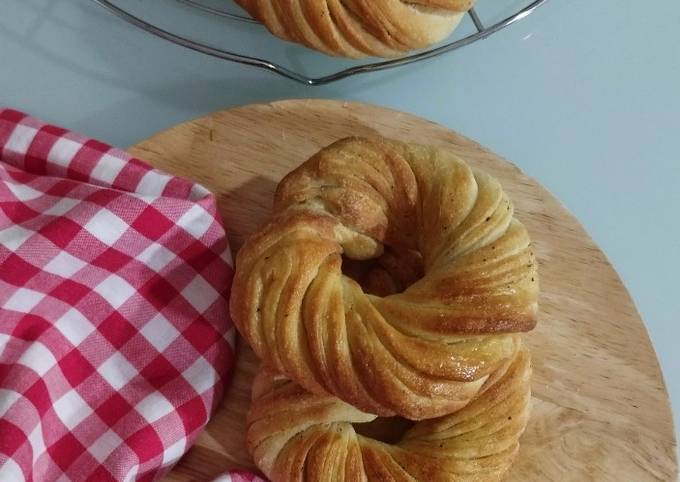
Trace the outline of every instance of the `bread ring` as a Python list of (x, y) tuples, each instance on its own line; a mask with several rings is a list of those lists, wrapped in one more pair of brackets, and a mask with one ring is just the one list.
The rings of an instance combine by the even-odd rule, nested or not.
[(518, 441), (528, 421), (530, 396), (530, 362), (528, 352), (522, 349), (499, 381), (462, 410), (441, 418), (418, 422), (395, 444), (384, 443), (356, 433), (353, 424), (371, 422), (375, 416), (364, 413), (332, 396), (315, 395), (305, 391), (293, 382), (276, 376), (270, 371), (260, 372), (254, 385), (254, 401), (248, 416), (247, 443), (256, 464), (272, 482), (353, 482), (357, 481), (431, 482), (496, 481), (502, 478), (512, 464), (519, 447)]
[(236, 0), (238, 4), (266, 26), (274, 35), (287, 40), (299, 43), (331, 55), (350, 57), (376, 56), (381, 57), (395, 57), (407, 51), (422, 48), (443, 40), (455, 29), (464, 14), (472, 7), (474, 0), (418, 0), (412, 1), (394, 0)]
[[(347, 138), (322, 150), (282, 180), (276, 193), (273, 219), (247, 241), (238, 254), (230, 307), (234, 323), (261, 359), (314, 394), (332, 394), (365, 412), (387, 417), (397, 414), (412, 420), (439, 417), (459, 410), (499, 378), (520, 349), (520, 333), (534, 328), (537, 316), (538, 277), (535, 257), (525, 228), (513, 216), (513, 206), (495, 179), (470, 167), (450, 151), (380, 139)], [(343, 273), (343, 261), (378, 259), (388, 246), (389, 252), (420, 252), (424, 276), (400, 293), (382, 297), (365, 293), (360, 284)]]

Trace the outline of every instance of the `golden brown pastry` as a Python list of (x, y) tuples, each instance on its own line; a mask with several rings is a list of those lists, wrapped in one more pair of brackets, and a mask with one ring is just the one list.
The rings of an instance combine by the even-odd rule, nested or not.
[(248, 418), (248, 447), (257, 465), (272, 482), (349, 482), (372, 481), (413, 482), (488, 482), (500, 480), (508, 470), (518, 450), (518, 441), (528, 421), (530, 394), (530, 365), (528, 351), (522, 349), (498, 381), (466, 407), (451, 415), (416, 423), (394, 444), (385, 443), (357, 433), (354, 425), (372, 421), (376, 417), (360, 411), (332, 396), (315, 395), (305, 391), (293, 382), (276, 376), (270, 371), (261, 372), (254, 385), (254, 400)]
[(321, 151), (283, 179), (276, 193), (273, 219), (246, 242), (238, 254), (230, 306), (234, 322), (261, 360), (316, 395), (332, 394), (363, 411), (386, 417), (397, 414), (412, 420), (440, 417), (459, 410), (501, 377), (520, 349), (520, 333), (532, 329), (536, 323), (538, 282), (535, 258), (526, 229), (513, 216), (513, 206), (497, 181), (485, 173), (474, 170), (450, 151), (380, 139), (346, 138)]
[(357, 58), (366, 56), (393, 57), (408, 51), (425, 47), (443, 40), (455, 29), (464, 14), (472, 7), (474, 0), (289, 0), (236, 0), (238, 4), (266, 26), (274, 35), (287, 40), (299, 43), (331, 55)]

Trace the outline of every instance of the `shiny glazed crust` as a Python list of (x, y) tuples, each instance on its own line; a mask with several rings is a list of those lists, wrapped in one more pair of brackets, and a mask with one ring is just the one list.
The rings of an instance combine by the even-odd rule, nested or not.
[(352, 424), (369, 422), (376, 417), (360, 411), (334, 397), (311, 394), (293, 382), (264, 369), (255, 380), (253, 404), (248, 417), (248, 447), (257, 465), (272, 482), (356, 482), (363, 481), (422, 482), (488, 482), (501, 480), (511, 466), (519, 447), (519, 440), (528, 420), (530, 404), (530, 362), (528, 352), (522, 348), (498, 381), (466, 407), (450, 415), (417, 423), (395, 444), (384, 443), (358, 434)]
[[(231, 303), (232, 319), (256, 353), (269, 366), (300, 384), (304, 389), (318, 395), (332, 394), (365, 412), (383, 416), (399, 415), (414, 421), (443, 416), (461, 409), (499, 380), (520, 351), (520, 333), (534, 328), (537, 315), (538, 277), (535, 257), (525, 227), (513, 217), (513, 206), (495, 179), (471, 168), (454, 154), (443, 150), (382, 139), (347, 138), (324, 149), (284, 178), (277, 189), (273, 219), (248, 240), (238, 254)], [(383, 296), (370, 295), (341, 269), (350, 260), (378, 259), (386, 250), (390, 253), (421, 253), (424, 276), (399, 293)], [(389, 268), (381, 273), (389, 278)]]
[(416, 0), (407, 2), (399, 0), (236, 0), (239, 4), (277, 36), (335, 56), (354, 57), (376, 56), (381, 57), (394, 57), (408, 51), (425, 47), (443, 40), (455, 29), (464, 14), (472, 7), (474, 0)]

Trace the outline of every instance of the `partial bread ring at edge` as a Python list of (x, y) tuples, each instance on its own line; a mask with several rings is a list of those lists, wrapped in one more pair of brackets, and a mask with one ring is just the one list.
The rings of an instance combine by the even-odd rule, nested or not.
[[(231, 303), (232, 318), (257, 355), (275, 370), (286, 375), (314, 394), (332, 394), (365, 412), (383, 416), (399, 415), (412, 420), (440, 417), (462, 408), (501, 377), (520, 349), (520, 333), (534, 328), (537, 315), (538, 278), (534, 253), (526, 229), (514, 218), (512, 204), (494, 178), (472, 169), (458, 157), (444, 150), (382, 139), (348, 138), (327, 147), (284, 178), (277, 189), (273, 220), (247, 241), (238, 254)], [(386, 246), (397, 251), (417, 250), (422, 256), (425, 275), (401, 293), (383, 297), (366, 294), (360, 285), (342, 272), (343, 258), (366, 259), (380, 257)]]
[(369, 56), (382, 57), (395, 57), (411, 50), (427, 47), (448, 37), (460, 22), (463, 16), (474, 4), (474, 0), (420, 0), (413, 2), (398, 0), (354, 0), (350, 1), (328, 0), (294, 0), (290, 1), (270, 0), (236, 0), (242, 7), (263, 24), (275, 35), (283, 39), (302, 44), (330, 55), (356, 58)]

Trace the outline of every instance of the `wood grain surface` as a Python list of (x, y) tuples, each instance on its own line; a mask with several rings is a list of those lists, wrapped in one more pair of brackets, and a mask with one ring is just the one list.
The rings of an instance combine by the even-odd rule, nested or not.
[[(541, 279), (541, 318), (538, 328), (527, 337), (533, 356), (533, 411), (518, 457), (508, 479), (512, 481), (626, 481), (677, 480), (676, 444), (670, 407), (660, 369), (643, 322), (614, 269), (577, 221), (550, 193), (510, 163), (452, 131), (411, 115), (364, 104), (311, 100), (293, 100), (226, 110), (174, 127), (134, 146), (132, 152), (166, 171), (198, 181), (216, 193), (234, 251), (269, 216), (274, 188), (283, 175), (330, 142), (351, 135), (380, 135), (450, 148), (473, 165), (497, 177), (515, 204), (518, 218), (527, 226), (538, 251)], [(165, 480), (173, 482), (206, 481), (233, 467), (250, 468), (252, 463), (244, 447), (245, 414), (249, 403), (250, 382), (258, 364), (249, 348), (239, 341), (237, 371), (220, 408), (196, 444)]]

